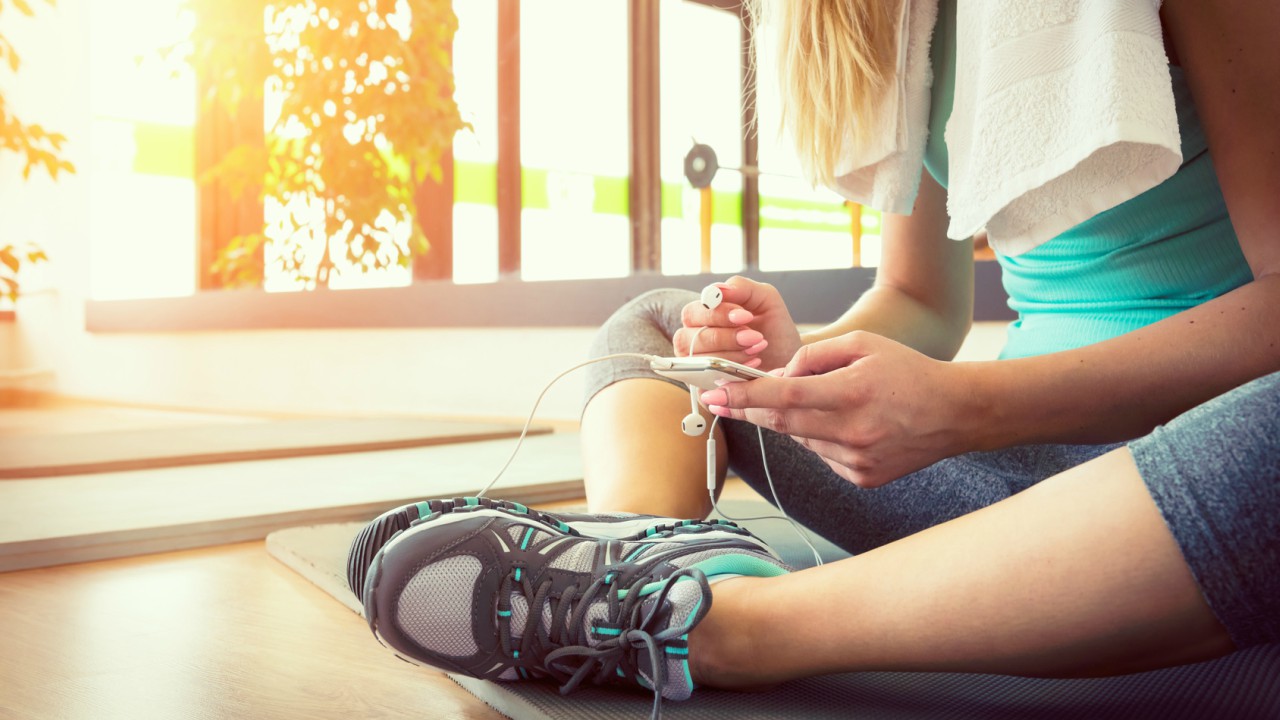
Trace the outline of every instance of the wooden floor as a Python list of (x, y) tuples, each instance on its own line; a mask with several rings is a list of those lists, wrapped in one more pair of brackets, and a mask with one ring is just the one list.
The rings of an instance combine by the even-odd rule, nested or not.
[[(376, 641), (361, 618), (268, 555), (261, 541), (179, 552), (0, 574), (0, 718), (79, 720), (159, 718), (226, 719), (498, 718), (502, 717), (440, 673), (404, 663)], [(725, 486), (724, 498), (743, 499), (759, 497), (736, 479)]]
[(273, 559), (257, 542), (168, 554), (0, 574), (0, 718), (86, 720), (157, 718), (341, 718), (501, 718), (442, 674), (403, 663), (376, 642), (360, 618)]

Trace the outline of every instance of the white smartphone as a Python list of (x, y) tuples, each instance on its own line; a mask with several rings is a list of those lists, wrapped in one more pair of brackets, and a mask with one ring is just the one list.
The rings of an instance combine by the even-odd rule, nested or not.
[(713, 357), (686, 357), (682, 358), (662, 358), (651, 361), (651, 369), (659, 374), (705, 390), (714, 390), (724, 382), (743, 381), (770, 376), (766, 372), (727, 360)]

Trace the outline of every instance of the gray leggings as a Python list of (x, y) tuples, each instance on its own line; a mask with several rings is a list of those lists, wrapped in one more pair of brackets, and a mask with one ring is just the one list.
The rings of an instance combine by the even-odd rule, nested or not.
[[(1179, 545), (1210, 607), (1239, 647), (1280, 641), (1280, 372), (1249, 383), (1188, 412), (1129, 445), (1140, 472)], [(819, 457), (790, 438), (765, 430), (765, 452), (779, 498), (789, 515), (845, 550), (856, 554), (993, 504), (1051, 476), (1117, 448), (1121, 445), (1034, 445), (951, 457), (876, 489), (860, 489), (833, 473)], [(680, 309), (698, 295), (681, 289), (648, 292), (620, 308), (602, 327), (591, 348), (592, 358), (617, 351), (672, 355), (672, 334), (681, 327)], [(755, 425), (740, 421), (722, 420), (731, 471), (768, 498)], [(608, 385), (626, 378), (658, 378), (642, 361), (623, 360), (590, 366), (586, 400)]]

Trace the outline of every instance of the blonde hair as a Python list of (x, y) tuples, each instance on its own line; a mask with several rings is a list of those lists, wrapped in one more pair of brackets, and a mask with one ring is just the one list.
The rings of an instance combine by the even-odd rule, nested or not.
[[(886, 0), (768, 0), (774, 9), (764, 25), (774, 24), (777, 33), (779, 87), (782, 100), (782, 126), (792, 132), (801, 166), (809, 180), (828, 185), (834, 181), (835, 167), (842, 153), (858, 148), (875, 135), (878, 115), (876, 110), (893, 78), (896, 68), (898, 2)], [(757, 33), (762, 29), (762, 0), (750, 3)]]

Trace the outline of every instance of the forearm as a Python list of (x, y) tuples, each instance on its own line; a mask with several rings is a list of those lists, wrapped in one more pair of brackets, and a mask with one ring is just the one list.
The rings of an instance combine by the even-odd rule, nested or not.
[(802, 334), (802, 342), (806, 344), (836, 337), (858, 330), (870, 332), (892, 339), (931, 357), (948, 361), (956, 354), (969, 329), (969, 313), (941, 313), (906, 293), (888, 285), (877, 285), (869, 290), (847, 311), (836, 321), (812, 332)]
[(968, 375), (964, 390), (972, 423), (970, 449), (989, 449), (1034, 443), (1093, 443), (1116, 442), (1138, 437), (1183, 412), (1252, 379), (1280, 369), (1280, 326), (1275, 308), (1280, 306), (1280, 276), (1271, 274), (1213, 300), (1136, 331), (1094, 345), (1038, 357), (957, 366)]

